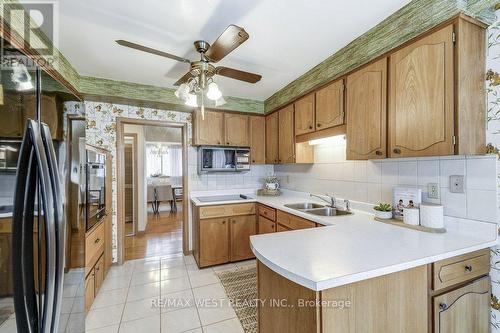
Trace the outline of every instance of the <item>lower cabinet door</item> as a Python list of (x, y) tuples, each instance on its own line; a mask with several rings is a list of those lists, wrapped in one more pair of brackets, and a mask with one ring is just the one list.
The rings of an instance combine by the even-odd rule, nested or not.
[(97, 262), (94, 269), (95, 281), (95, 294), (97, 294), (104, 280), (104, 256), (101, 256), (101, 257)]
[(225, 263), (229, 262), (229, 217), (224, 217), (222, 218), (204, 219), (200, 220), (200, 262), (200, 266), (208, 266)]
[(259, 216), (258, 219), (258, 234), (262, 234), (271, 233), (276, 231), (276, 223), (262, 216)]
[(249, 259), (254, 257), (250, 244), (250, 236), (255, 235), (256, 233), (256, 215), (247, 215), (245, 216), (239, 216), (228, 218), (230, 219), (231, 249), (231, 261), (237, 261), (242, 260)]
[(472, 332), (479, 333), (487, 333), (490, 329), (490, 277), (484, 277), (473, 282), (461, 288), (453, 290), (441, 295), (434, 297), (433, 301), (434, 323), (434, 332), (438, 333), (468, 333)]
[(95, 274), (93, 268), (85, 280), (85, 308), (87, 312), (88, 312), (94, 300), (95, 294)]
[(277, 232), (288, 231), (292, 229), (289, 229), (281, 225), (282, 224), (277, 224)]

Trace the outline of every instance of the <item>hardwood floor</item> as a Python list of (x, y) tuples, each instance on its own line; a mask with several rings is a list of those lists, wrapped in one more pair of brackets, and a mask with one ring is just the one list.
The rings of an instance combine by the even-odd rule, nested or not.
[(172, 254), (182, 253), (182, 211), (175, 212), (165, 211), (160, 211), (159, 216), (148, 211), (148, 223), (145, 231), (133, 236), (125, 238), (125, 260), (129, 260), (146, 258)]

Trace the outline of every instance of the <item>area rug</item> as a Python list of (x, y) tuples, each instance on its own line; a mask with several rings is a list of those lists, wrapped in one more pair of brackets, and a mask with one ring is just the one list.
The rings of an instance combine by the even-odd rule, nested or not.
[(225, 290), (228, 297), (232, 301), (232, 306), (236, 313), (244, 329), (245, 333), (258, 333), (257, 316), (257, 305), (256, 301), (257, 297), (257, 271), (256, 267), (249, 267), (247, 268), (238, 268), (234, 270), (225, 271), (217, 273), (218, 276)]

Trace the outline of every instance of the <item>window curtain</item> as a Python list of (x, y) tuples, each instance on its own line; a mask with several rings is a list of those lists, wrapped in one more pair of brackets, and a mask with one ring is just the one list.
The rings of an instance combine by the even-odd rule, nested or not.
[(182, 147), (174, 145), (162, 145), (160, 155), (158, 152), (158, 144), (146, 144), (146, 150), (147, 176), (157, 175), (168, 176), (172, 185), (181, 185), (182, 181)]

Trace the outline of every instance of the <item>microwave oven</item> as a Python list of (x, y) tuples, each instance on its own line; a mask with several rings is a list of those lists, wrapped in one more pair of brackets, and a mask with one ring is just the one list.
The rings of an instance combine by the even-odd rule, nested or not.
[(22, 140), (0, 140), (0, 171), (14, 172), (17, 170), (17, 166), (19, 155), (21, 148)]
[(212, 172), (242, 172), (250, 170), (250, 148), (228, 147), (217, 147), (203, 146), (198, 148), (198, 173), (200, 174)]

